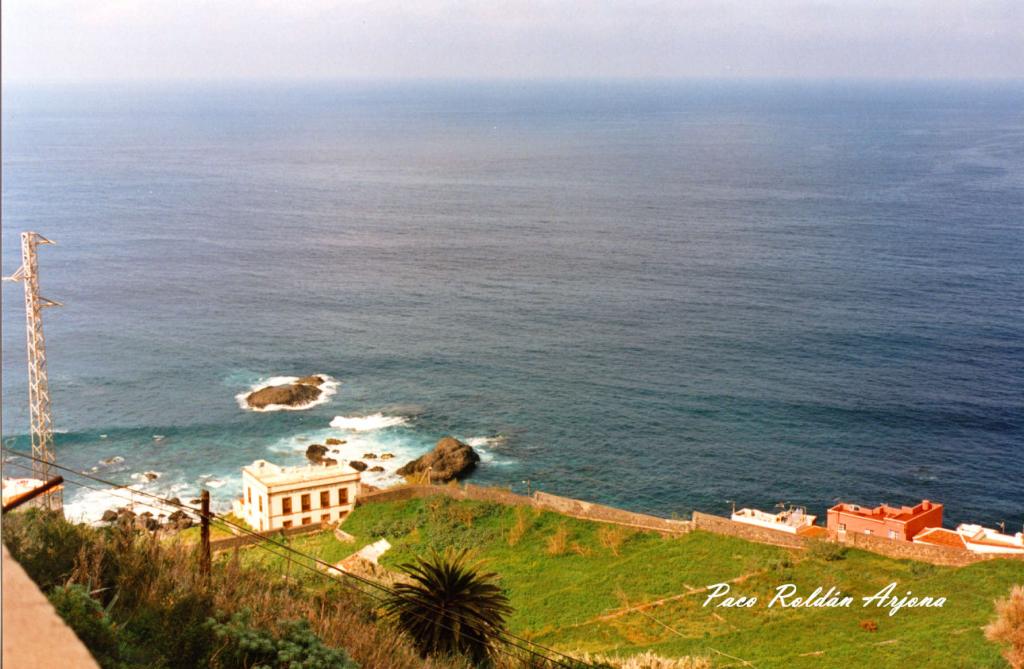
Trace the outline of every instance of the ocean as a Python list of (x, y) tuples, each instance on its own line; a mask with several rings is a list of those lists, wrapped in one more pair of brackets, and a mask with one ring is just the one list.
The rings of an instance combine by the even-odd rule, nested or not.
[[(389, 452), (396, 456), (368, 482), (387, 485), (395, 468), (449, 434), (471, 442), (484, 456), (471, 482), (551, 492), (661, 515), (796, 503), (819, 515), (836, 500), (910, 505), (923, 497), (946, 504), (946, 523), (979, 522), (1018, 531), (1024, 521), (1024, 90), (1022, 84), (492, 82), (374, 83), (4, 87), (2, 121), (4, 275), (18, 268), (18, 231), (33, 229), (58, 242), (39, 249), (42, 293), (65, 306), (44, 311), (59, 463), (186, 501), (205, 484), (221, 509), (240, 491), (240, 467), (258, 458), (300, 465), (306, 446), (332, 436), (346, 439), (344, 458)], [(3, 444), (28, 448), (24, 316), (20, 284), (3, 284)], [(235, 397), (273, 377), (327, 374), (339, 383), (335, 394), (307, 411), (245, 411)], [(101, 491), (70, 487), (65, 496), (71, 516), (93, 519), (116, 503)]]

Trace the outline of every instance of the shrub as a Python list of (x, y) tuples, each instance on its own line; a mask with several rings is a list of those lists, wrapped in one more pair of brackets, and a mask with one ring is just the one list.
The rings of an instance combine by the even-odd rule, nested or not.
[(873, 620), (862, 620), (859, 624), (860, 628), (868, 632), (875, 632), (879, 629), (877, 623)]
[(835, 542), (820, 539), (808, 541), (807, 556), (813, 559), (819, 559), (825, 561), (836, 561), (844, 559), (848, 551), (847, 547)]
[(120, 667), (120, 652), (117, 630), (108, 613), (97, 600), (92, 597), (85, 586), (77, 584), (55, 587), (48, 598), (57, 612), (72, 629), (102, 667), (106, 669)]
[(913, 577), (921, 577), (928, 576), (936, 572), (936, 567), (931, 564), (923, 562), (913, 561), (910, 565), (909, 571)]
[(66, 582), (74, 568), (76, 559), (80, 552), (98, 533), (91, 528), (65, 522), (60, 514), (35, 508), (21, 512), (4, 515), (3, 539), (13, 558), (21, 564), (32, 579), (45, 592)]
[(289, 621), (281, 624), (282, 632), (277, 637), (264, 629), (253, 627), (250, 622), (251, 614), (247, 609), (235, 614), (224, 623), (210, 618), (207, 625), (221, 645), (210, 657), (209, 668), (214, 669), (246, 669), (250, 667), (272, 669), (290, 669), (297, 666), (306, 669), (355, 669), (359, 666), (352, 661), (344, 650), (326, 647), (306, 621)]
[(1003, 656), (1013, 669), (1024, 669), (1024, 586), (1018, 585), (1013, 587), (1007, 598), (995, 601), (996, 616), (985, 629), (986, 638), (996, 643), (1007, 646), (1003, 651)]

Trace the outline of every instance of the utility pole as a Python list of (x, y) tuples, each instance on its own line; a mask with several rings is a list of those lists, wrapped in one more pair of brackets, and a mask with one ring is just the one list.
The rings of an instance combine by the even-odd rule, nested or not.
[[(26, 316), (30, 426), (33, 461), (33, 477), (45, 483), (53, 478), (51, 464), (55, 462), (52, 419), (46, 360), (45, 340), (43, 331), (42, 308), (62, 305), (39, 295), (37, 246), (55, 243), (35, 232), (21, 232), (22, 265), (11, 277), (4, 277), (4, 281), (21, 281), (24, 286)], [(62, 487), (57, 487), (40, 498), (39, 504), (45, 508), (62, 512)]]
[(210, 498), (208, 490), (204, 489), (201, 492), (201, 557), (200, 570), (204, 579), (209, 579), (211, 566), (210, 525)]

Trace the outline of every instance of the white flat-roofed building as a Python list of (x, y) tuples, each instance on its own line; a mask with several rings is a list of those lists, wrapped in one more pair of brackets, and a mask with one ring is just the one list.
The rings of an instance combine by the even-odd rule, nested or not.
[(281, 529), (304, 525), (333, 523), (345, 518), (354, 507), (361, 474), (346, 464), (330, 465), (312, 465), (300, 467), (281, 467), (264, 460), (258, 460), (243, 468), (243, 495), (234, 501), (234, 513), (257, 531)]
[(745, 508), (733, 511), (731, 517), (733, 521), (794, 534), (798, 534), (813, 526), (816, 516), (807, 514), (803, 507), (794, 507), (787, 510), (774, 514), (750, 508)]

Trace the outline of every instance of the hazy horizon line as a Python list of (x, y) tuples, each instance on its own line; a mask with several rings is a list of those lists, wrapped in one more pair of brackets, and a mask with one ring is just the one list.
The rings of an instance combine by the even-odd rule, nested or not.
[(361, 85), (458, 84), (616, 84), (658, 85), (671, 84), (831, 84), (839, 85), (862, 84), (993, 84), (1024, 85), (1024, 76), (1006, 75), (964, 77), (880, 76), (876, 77), (854, 76), (832, 76), (828, 77), (691, 75), (685, 76), (622, 77), (610, 76), (544, 77), (371, 77), (348, 76), (326, 77), (220, 77), (198, 78), (162, 78), (28, 79), (0, 77), (0, 87), (21, 87), (157, 85), (191, 84), (196, 85), (269, 84), (357, 84)]

